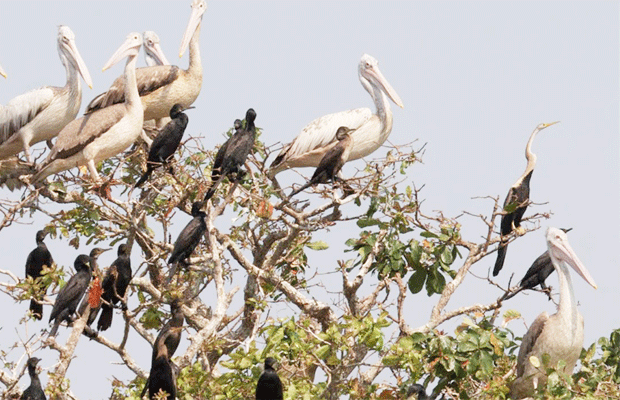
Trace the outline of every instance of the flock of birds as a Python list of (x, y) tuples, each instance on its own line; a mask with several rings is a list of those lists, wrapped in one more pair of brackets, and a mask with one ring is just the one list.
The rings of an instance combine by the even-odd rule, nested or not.
[[(66, 25), (58, 28), (58, 50), (61, 61), (66, 68), (67, 82), (64, 87), (42, 87), (19, 96), (0, 108), (0, 160), (6, 160), (22, 152), (35, 171), (24, 179), (30, 184), (41, 185), (48, 176), (80, 166), (86, 166), (94, 182), (102, 182), (95, 164), (121, 153), (141, 137), (149, 144), (146, 170), (134, 187), (145, 184), (155, 169), (163, 165), (172, 173), (171, 165), (188, 123), (186, 114), (200, 93), (202, 82), (202, 67), (199, 46), (201, 20), (207, 6), (205, 0), (192, 0), (191, 15), (180, 46), (180, 57), (189, 47), (189, 66), (185, 70), (169, 64), (159, 45), (159, 38), (152, 32), (132, 33), (104, 66), (105, 70), (126, 58), (124, 73), (110, 88), (89, 103), (85, 115), (76, 119), (81, 103), (81, 78), (92, 88), (90, 74), (78, 51), (73, 32)], [(364, 53), (358, 67), (358, 76), (362, 85), (374, 101), (376, 112), (363, 108), (323, 116), (309, 123), (292, 142), (286, 145), (271, 164), (267, 175), (275, 181), (275, 174), (290, 168), (317, 167), (308, 183), (290, 192), (289, 198), (313, 185), (342, 181), (341, 168), (346, 162), (365, 157), (379, 148), (391, 133), (393, 120), (389, 101), (403, 108), (401, 99), (382, 74), (376, 59)], [(551, 366), (564, 359), (566, 373), (572, 372), (583, 344), (583, 319), (578, 312), (567, 266), (571, 266), (585, 281), (596, 288), (594, 281), (569, 245), (565, 230), (549, 228), (546, 234), (548, 250), (536, 260), (521, 282), (520, 289), (533, 288), (538, 285), (546, 289), (545, 280), (553, 270), (558, 272), (560, 287), (560, 299), (557, 313), (551, 316), (543, 312), (532, 324), (523, 339), (518, 357), (516, 378), (511, 387), (511, 397), (515, 399), (527, 397), (546, 380), (545, 372), (530, 362), (531, 357), (549, 353)], [(62, 322), (71, 323), (88, 312), (87, 327), (92, 324), (101, 310), (96, 330), (103, 331), (111, 327), (114, 307), (126, 307), (126, 292), (132, 276), (129, 247), (122, 243), (118, 248), (118, 257), (101, 278), (96, 258), (106, 249), (94, 248), (89, 255), (79, 255), (74, 262), (76, 272), (59, 292), (54, 303), (49, 321), (55, 322), (49, 336), (54, 336)], [(252, 150), (256, 136), (255, 109), (248, 109), (244, 121), (234, 121), (235, 132), (219, 149), (214, 160), (210, 186), (203, 200), (192, 203), (192, 219), (178, 236), (168, 260), (171, 266), (168, 283), (176, 273), (176, 265), (189, 266), (189, 258), (206, 232), (204, 204), (213, 197), (222, 179), (241, 180), (245, 174), (242, 168)], [(171, 302), (171, 319), (164, 325), (153, 345), (150, 376), (144, 389), (152, 399), (161, 389), (172, 399), (176, 398), (175, 372), (171, 358), (179, 345), (184, 318), (181, 301), (176, 299)], [(501, 236), (493, 276), (497, 275), (503, 266), (509, 241), (522, 233), (521, 221), (529, 203), (530, 181), (537, 159), (531, 149), (535, 135), (554, 123), (539, 124), (526, 144), (527, 169), (511, 188), (505, 201), (501, 219)], [(256, 400), (283, 399), (283, 386), (275, 370), (276, 359), (268, 357), (256, 388)], [(53, 259), (44, 242), (46, 231), (36, 233), (37, 247), (28, 255), (25, 274), (39, 284), (45, 268), (53, 266)], [(22, 399), (46, 399), (37, 374), (38, 357), (30, 357), (27, 363), (31, 384), (23, 393)], [(30, 146), (46, 141), (51, 150), (41, 165), (34, 165)], [(30, 312), (35, 319), (43, 317), (42, 297), (46, 290), (41, 286), (42, 291), (31, 299)], [(152, 141), (142, 129), (147, 121), (153, 121), (159, 132)], [(135, 68), (140, 47), (145, 48), (147, 67)], [(420, 398), (428, 398), (421, 385), (413, 385), (408, 392)], [(0, 65), (0, 76), (7, 77)]]

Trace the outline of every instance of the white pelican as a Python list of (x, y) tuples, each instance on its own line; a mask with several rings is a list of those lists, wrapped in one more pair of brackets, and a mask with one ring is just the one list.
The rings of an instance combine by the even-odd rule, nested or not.
[(161, 48), (160, 44), (160, 40), (158, 36), (155, 32), (151, 31), (145, 31), (143, 34), (143, 47), (145, 54), (145, 59), (147, 66), (168, 65), (170, 64), (164, 54)]
[(316, 167), (327, 151), (337, 143), (336, 132), (340, 126), (345, 126), (356, 131), (352, 134), (353, 144), (347, 161), (355, 160), (369, 155), (382, 145), (390, 134), (392, 127), (392, 114), (389, 103), (388, 98), (402, 108), (403, 104), (399, 96), (387, 81), (379, 69), (377, 60), (370, 55), (364, 54), (361, 58), (358, 69), (359, 78), (363, 86), (373, 98), (376, 108), (375, 114), (368, 108), (355, 109), (327, 115), (319, 118), (306, 125), (292, 143), (285, 145), (270, 167), (269, 174), (272, 177), (285, 169), (299, 167)]
[[(187, 70), (183, 70), (176, 66), (157, 66), (140, 68), (136, 71), (139, 93), (141, 97), (144, 110), (144, 120), (160, 119), (167, 117), (173, 105), (179, 103), (187, 107), (191, 105), (199, 95), (202, 83), (202, 66), (200, 57), (199, 46), (200, 27), (203, 15), (207, 7), (205, 0), (192, 0), (192, 12), (181, 44), (179, 57), (181, 57), (189, 45), (189, 66)], [(124, 88), (112, 86), (109, 90), (92, 100), (87, 107), (86, 114), (124, 101)]]
[(58, 49), (61, 60), (66, 69), (67, 81), (65, 87), (55, 87), (47, 86), (25, 93), (11, 100), (0, 112), (0, 159), (6, 159), (24, 150), (29, 163), (33, 162), (30, 150), (32, 144), (52, 139), (70, 122), (75, 119), (81, 105), (82, 92), (78, 72), (91, 89), (92, 81), (88, 70), (75, 44), (75, 36), (69, 27), (60, 25), (58, 29)]
[(142, 44), (142, 35), (138, 33), (130, 33), (125, 41), (104, 66), (104, 71), (127, 56), (127, 62), (125, 68), (125, 102), (98, 111), (73, 121), (61, 131), (51, 152), (45, 161), (42, 169), (32, 178), (33, 182), (38, 182), (53, 174), (81, 165), (87, 165), (92, 177), (95, 181), (100, 182), (95, 163), (113, 156), (121, 152), (136, 141), (142, 131), (143, 117), (142, 104), (137, 90), (135, 69), (138, 53)]
[[(517, 361), (517, 377), (512, 386), (510, 395), (511, 399), (520, 399), (532, 395), (537, 387), (545, 384), (547, 379), (542, 362), (542, 355), (546, 352), (549, 356), (549, 366), (555, 367), (559, 360), (564, 360), (566, 366), (563, 373), (571, 374), (582, 349), (584, 336), (583, 335), (584, 321), (577, 308), (571, 280), (567, 265), (571, 266), (581, 277), (593, 287), (597, 288), (596, 284), (569, 244), (567, 236), (562, 230), (555, 228), (548, 228), (546, 235), (548, 251), (559, 278), (560, 298), (557, 312), (550, 317), (545, 311), (537, 317), (523, 338)], [(539, 367), (534, 366), (530, 360), (532, 356), (536, 356), (541, 363)]]
[[(520, 225), (523, 216), (528, 206), (530, 194), (530, 181), (536, 164), (537, 158), (531, 149), (535, 137), (541, 130), (560, 122), (558, 121), (550, 123), (542, 123), (537, 126), (530, 136), (526, 146), (525, 153), (527, 164), (525, 171), (513, 185), (510, 189), (503, 205), (503, 209), (513, 207), (512, 211), (501, 216), (501, 234), (502, 238), (510, 234), (514, 230), (520, 235), (524, 234), (524, 229)], [(498, 249), (498, 253), (493, 271), (493, 276), (497, 276), (504, 264), (508, 244), (506, 239), (500, 242)]]

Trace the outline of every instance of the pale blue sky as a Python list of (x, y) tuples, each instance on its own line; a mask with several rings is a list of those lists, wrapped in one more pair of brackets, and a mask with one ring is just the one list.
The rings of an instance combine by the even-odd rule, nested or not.
[[(547, 204), (530, 207), (527, 213), (552, 211), (551, 219), (542, 223), (543, 228), (511, 244), (499, 282), (505, 285), (513, 272), (518, 281), (533, 260), (545, 250), (544, 231), (547, 226), (572, 227), (570, 243), (599, 286), (597, 291), (573, 274), (575, 290), (585, 322), (585, 346), (619, 328), (618, 301), (620, 224), (619, 137), (619, 13), (618, 2), (488, 2), (320, 1), (306, 2), (211, 1), (202, 21), (201, 46), (204, 75), (202, 92), (194, 105), (186, 135), (203, 136), (207, 149), (222, 143), (222, 133), (251, 106), (256, 110), (265, 143), (290, 142), (309, 121), (324, 114), (373, 105), (357, 78), (357, 65), (363, 52), (378, 58), (381, 70), (403, 101), (404, 110), (392, 105), (395, 123), (389, 141), (394, 144), (427, 143), (423, 163), (412, 167), (406, 182), (424, 185), (425, 211), (443, 210), (446, 216), (457, 216), (464, 210), (489, 215), (492, 204), (487, 200), (472, 200), (476, 196), (498, 196), (502, 199), (525, 168), (524, 147), (531, 132), (539, 122), (562, 121), (540, 133), (533, 146), (539, 160), (531, 182), (531, 200)], [(76, 43), (93, 77), (94, 89), (84, 88), (83, 105), (106, 88), (123, 70), (119, 65), (104, 73), (100, 69), (131, 31), (156, 30), (169, 61), (187, 67), (187, 55), (180, 61), (176, 55), (190, 12), (189, 1), (0, 2), (0, 61), (9, 78), (0, 80), (0, 104), (6, 104), (12, 97), (42, 85), (64, 86), (65, 74), (56, 51), (57, 24), (67, 24), (76, 34)], [(78, 399), (109, 398), (111, 376), (125, 379), (129, 376), (123, 367), (109, 365), (119, 357), (82, 338), (67, 376)], [(36, 217), (33, 226), (13, 226), (0, 232), (2, 267), (22, 274), (26, 256), (34, 245), (34, 233), (47, 220)], [(493, 301), (500, 292), (470, 275), (451, 301), (448, 308)], [(348, 258), (337, 243), (356, 232), (334, 228), (325, 239), (334, 244), (329, 251), (309, 254), (311, 267), (326, 273), (336, 268), (332, 260)], [(514, 297), (506, 306), (520, 310), (528, 324), (542, 311), (554, 312), (554, 307), (543, 295), (535, 293)], [(27, 301), (17, 305), (1, 294), (0, 305), (12, 312), (3, 319), (0, 342), (13, 343), (16, 329), (25, 337), (24, 328), (17, 323), (27, 308)], [(433, 303), (422, 294), (411, 298), (411, 327), (426, 323)], [(56, 262), (68, 267), (78, 253), (62, 240), (48, 240)], [(467, 240), (480, 241), (485, 228), (474, 218), (462, 216), (463, 234)], [(472, 268), (472, 272), (485, 276), (495, 260), (494, 254)], [(283, 184), (302, 181), (295, 173), (286, 172), (279, 176)], [(150, 352), (145, 346), (138, 363), (147, 370)], [(52, 365), (56, 353), (42, 352), (44, 368)], [(510, 326), (519, 336), (526, 331), (522, 323), (514, 321)], [(345, 176), (363, 165), (358, 160), (345, 168)], [(104, 376), (97, 376), (91, 371), (94, 357)], [(341, 211), (351, 216), (360, 211), (350, 204)], [(46, 328), (45, 322), (29, 323), (29, 330)], [(106, 252), (100, 264), (108, 265), (115, 256)], [(174, 229), (181, 230), (187, 218), (180, 215)], [(121, 333), (113, 327), (110, 337), (118, 341)], [(331, 303), (327, 291), (314, 294)], [(140, 255), (134, 249), (133, 257), (137, 265)], [(340, 283), (335, 281), (329, 289), (338, 290)]]

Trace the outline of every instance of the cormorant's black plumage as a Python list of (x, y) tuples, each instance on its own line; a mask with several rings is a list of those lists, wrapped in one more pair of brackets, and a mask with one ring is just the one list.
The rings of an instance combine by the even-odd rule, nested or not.
[(244, 164), (254, 145), (256, 134), (255, 124), (256, 112), (251, 108), (246, 111), (246, 125), (245, 129), (237, 129), (235, 133), (222, 145), (215, 158), (211, 178), (211, 185), (205, 197), (204, 202), (212, 197), (216, 190), (221, 180), (225, 177), (231, 177), (232, 174), (236, 174), (238, 178), (241, 173), (241, 168)]
[(423, 386), (419, 384), (414, 384), (409, 387), (409, 388), (407, 392), (407, 400), (412, 399), (413, 399), (413, 395), (416, 395), (415, 399), (418, 400), (431, 400), (435, 397), (428, 396), (425, 390), (424, 386)]
[(167, 400), (172, 400), (176, 399), (176, 381), (168, 353), (167, 348), (163, 342), (160, 342), (156, 350), (156, 357), (152, 363), (148, 381), (149, 399), (154, 399), (156, 394), (162, 390), (168, 393)]
[[(94, 290), (100, 289), (101, 281), (101, 272), (98, 266), (98, 258), (101, 254), (111, 249), (105, 249), (94, 247), (89, 254), (90, 258), (91, 275), (93, 279), (91, 287), (87, 289), (86, 293), (82, 300), (78, 309), (78, 315), (82, 316), (90, 302), (91, 295), (96, 296), (95, 292), (91, 293), (91, 291), (95, 285), (100, 286)], [(99, 297), (99, 305), (95, 307), (91, 306), (89, 312), (89, 316), (87, 320), (87, 325), (90, 326), (96, 318), (101, 306), (101, 301)]]
[(202, 202), (194, 202), (192, 205), (192, 211), (191, 211), (193, 218), (183, 229), (176, 240), (171, 254), (167, 263), (174, 265), (171, 269), (169, 277), (171, 278), (176, 271), (177, 262), (187, 266), (188, 264), (187, 260), (191, 255), (200, 242), (207, 229), (206, 223), (204, 219), (206, 215), (201, 209), (204, 203)]
[(30, 357), (27, 362), (28, 372), (31, 382), (29, 387), (25, 389), (20, 398), (20, 400), (46, 400), (46, 397), (41, 385), (38, 375), (37, 370), (37, 365), (40, 359), (35, 357)]
[(171, 121), (166, 124), (160, 131), (153, 141), (149, 150), (147, 161), (147, 169), (134, 187), (140, 187), (148, 178), (151, 175), (152, 171), (161, 165), (169, 162), (178, 148), (183, 136), (188, 123), (188, 116), (182, 112), (193, 107), (184, 108), (182, 104), (175, 104), (170, 111), (170, 115)]
[[(536, 259), (525, 274), (520, 283), (520, 287), (523, 289), (532, 289), (539, 285), (540, 285), (542, 289), (547, 289), (545, 282), (546, 279), (555, 269), (553, 265), (548, 251), (546, 251)], [(569, 232), (572, 228), (567, 229), (562, 229), (565, 233)]]
[(77, 257), (74, 263), (76, 272), (67, 283), (59, 292), (54, 304), (49, 321), (55, 320), (50, 336), (55, 336), (57, 332), (58, 327), (62, 321), (71, 321), (71, 317), (75, 312), (80, 301), (86, 290), (91, 279), (91, 269), (90, 267), (91, 257), (82, 254)]
[(339, 179), (337, 175), (347, 161), (351, 146), (353, 142), (350, 134), (353, 130), (343, 126), (338, 128), (336, 135), (338, 141), (336, 145), (326, 152), (316, 169), (312, 177), (308, 182), (292, 192), (289, 197), (290, 198), (309, 187), (322, 183), (334, 182)]
[[(29, 276), (35, 279), (41, 276), (43, 266), (51, 267), (53, 263), (53, 259), (48, 249), (43, 241), (46, 235), (45, 231), (41, 230), (36, 233), (36, 239), (37, 247), (29, 253), (25, 266), (26, 276)], [(43, 314), (43, 306), (33, 298), (30, 302), (30, 309), (31, 313), (35, 319), (41, 319)]]
[(101, 314), (96, 328), (101, 331), (107, 330), (111, 325), (113, 317), (113, 307), (111, 306), (123, 301), (128, 286), (131, 280), (132, 274), (129, 247), (125, 244), (121, 244), (118, 248), (118, 257), (108, 269), (102, 283), (103, 292), (102, 297)]
[(283, 400), (283, 387), (280, 379), (274, 367), (277, 361), (271, 357), (267, 357), (265, 360), (264, 370), (259, 378), (256, 389), (256, 400)]
[[(152, 365), (154, 365), (158, 356), (158, 350), (162, 344), (166, 347), (166, 351), (169, 359), (173, 356), (180, 342), (183, 324), (184, 322), (184, 315), (181, 309), (181, 302), (176, 298), (170, 305), (171, 309), (171, 318), (161, 329), (153, 345), (152, 358)], [(141, 394), (141, 398), (143, 396), (147, 388), (150, 387), (150, 377), (149, 377)]]

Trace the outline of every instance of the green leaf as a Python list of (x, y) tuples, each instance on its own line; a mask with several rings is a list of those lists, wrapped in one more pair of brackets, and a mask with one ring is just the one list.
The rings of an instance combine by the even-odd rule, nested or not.
[(529, 357), (529, 362), (536, 368), (540, 368), (540, 360), (535, 356), (533, 355)]
[(408, 286), (411, 293), (414, 294), (419, 293), (423, 287), (426, 280), (427, 275), (426, 270), (422, 268), (418, 268), (411, 276), (408, 282)]
[(380, 225), (380, 221), (376, 219), (362, 218), (363, 219), (359, 219), (357, 222), (358, 227), (363, 228), (370, 226)]
[(429, 231), (424, 231), (420, 233), (421, 236), (427, 238), (437, 238), (439, 237), (435, 234)]
[(325, 250), (329, 248), (329, 246), (326, 242), (322, 241), (318, 241), (314, 242), (306, 243), (306, 245), (305, 246), (313, 250), (319, 251), (321, 250)]

